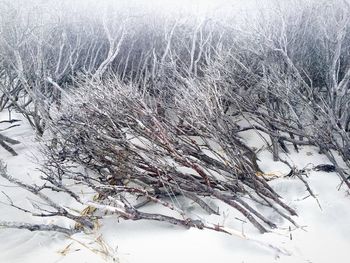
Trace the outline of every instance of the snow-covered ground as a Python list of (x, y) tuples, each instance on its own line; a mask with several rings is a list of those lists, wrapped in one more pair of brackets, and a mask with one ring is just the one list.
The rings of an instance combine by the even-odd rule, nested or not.
[[(242, 222), (240, 214), (224, 205), (220, 205), (221, 216), (208, 216), (198, 210), (190, 203), (184, 204), (186, 210), (198, 218), (236, 230), (236, 234), (230, 235), (207, 230), (185, 229), (164, 223), (145, 221), (138, 222), (119, 220), (114, 216), (110, 216), (101, 222), (101, 228), (93, 234), (79, 234), (69, 237), (60, 234), (44, 232), (31, 232), (24, 230), (0, 229), (0, 262), (104, 262), (113, 260), (102, 255), (106, 253), (114, 255), (117, 262), (138, 263), (177, 262), (245, 262), (310, 262), (314, 263), (349, 262), (350, 234), (350, 197), (345, 188), (338, 189), (340, 181), (336, 174), (310, 171), (307, 180), (317, 197), (318, 201), (309, 195), (303, 183), (298, 178), (280, 178), (270, 181), (271, 186), (283, 197), (286, 203), (297, 210), (299, 217), (294, 218), (300, 228), (295, 228), (291, 223), (280, 219), (276, 214), (271, 212), (270, 216), (279, 226), (278, 230), (262, 235), (247, 223)], [(14, 147), (20, 155), (13, 157), (0, 147), (0, 158), (7, 163), (9, 174), (26, 182), (37, 182), (41, 174), (36, 169), (40, 163), (40, 156), (38, 152), (38, 144), (32, 131), (25, 121), (20, 126), (1, 133), (22, 142)], [(300, 168), (327, 163), (327, 159), (310, 147), (304, 147), (299, 153), (291, 152), (288, 161)], [(0, 203), (0, 220), (30, 222), (49, 222), (54, 219), (34, 218), (4, 204)], [(28, 194), (23, 190), (0, 178), (0, 190), (9, 195), (16, 205), (29, 206)], [(260, 155), (260, 165), (264, 172), (279, 175), (288, 174), (288, 169), (284, 164), (272, 162), (270, 153), (262, 151)], [(259, 148), (262, 144), (259, 137), (249, 133), (246, 138), (251, 146)], [(144, 209), (151, 211), (161, 209), (153, 204)], [(7, 119), (7, 112), (1, 112), (0, 120)], [(7, 202), (6, 196), (0, 193), (0, 201)], [(269, 213), (268, 208), (261, 207), (262, 211)], [(5, 128), (3, 124), (0, 129)]]

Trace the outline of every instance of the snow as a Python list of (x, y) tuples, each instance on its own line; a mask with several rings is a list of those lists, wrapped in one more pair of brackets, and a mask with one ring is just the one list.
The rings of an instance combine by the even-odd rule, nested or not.
[[(350, 245), (350, 223), (349, 194), (345, 188), (339, 188), (340, 180), (336, 174), (330, 173), (310, 171), (306, 179), (318, 199), (309, 196), (303, 183), (297, 178), (280, 178), (269, 181), (270, 185), (282, 196), (287, 204), (296, 209), (299, 216), (293, 218), (300, 227), (296, 228), (266, 207), (260, 207), (261, 211), (269, 214), (269, 218), (278, 223), (279, 228), (265, 235), (260, 234), (235, 211), (223, 204), (213, 201), (213, 205), (219, 205), (221, 216), (210, 216), (188, 201), (182, 205), (192, 216), (213, 224), (219, 224), (233, 231), (233, 236), (208, 230), (186, 229), (164, 223), (145, 221), (124, 221), (110, 215), (100, 222), (101, 228), (91, 235), (82, 233), (69, 237), (62, 234), (10, 229), (0, 229), (0, 262), (13, 263), (26, 262), (87, 262), (113, 262), (112, 258), (105, 254), (116, 256), (116, 262), (138, 263), (177, 262), (245, 262), (267, 262), (294, 263), (303, 262), (322, 263), (335, 262), (344, 263), (349, 262), (348, 249)], [(14, 147), (20, 155), (13, 157), (0, 147), (0, 158), (7, 163), (9, 174), (26, 182), (40, 182), (40, 174), (37, 169), (40, 164), (39, 143), (27, 123), (23, 121), (20, 126), (1, 133), (22, 142)], [(324, 155), (319, 154), (313, 147), (304, 147), (297, 153), (291, 148), (291, 155), (281, 156), (299, 168), (312, 167), (312, 165), (329, 163)], [(68, 225), (63, 219), (47, 219), (35, 218), (0, 203), (0, 220), (8, 220), (26, 222), (53, 222)], [(261, 169), (267, 174), (286, 175), (290, 169), (282, 162), (272, 162), (272, 156), (268, 151), (262, 150), (259, 155)], [(0, 191), (6, 192), (17, 205), (29, 207), (28, 193), (0, 178)], [(260, 149), (263, 145), (263, 139), (251, 133), (245, 133), (244, 137), (250, 145)], [(154, 204), (146, 206), (144, 211), (159, 211), (163, 209)], [(0, 121), (7, 118), (7, 112), (0, 112)], [(0, 194), (0, 201), (6, 202), (6, 197)], [(60, 200), (64, 203), (70, 200)], [(18, 114), (14, 118), (21, 118)], [(1, 129), (7, 126), (2, 124)]]

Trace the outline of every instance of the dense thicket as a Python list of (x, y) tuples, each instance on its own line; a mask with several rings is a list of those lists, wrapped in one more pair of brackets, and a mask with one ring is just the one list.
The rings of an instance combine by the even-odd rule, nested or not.
[[(83, 14), (74, 10), (52, 11), (50, 5), (21, 8), (7, 1), (1, 4), (0, 33), (0, 109), (11, 108), (23, 114), (41, 137), (47, 130), (52, 141), (46, 148), (47, 161), (43, 167), (44, 179), (48, 184), (41, 188), (64, 192), (80, 202), (101, 210), (111, 209), (122, 217), (130, 219), (151, 219), (191, 226), (220, 229), (192, 219), (180, 209), (177, 216), (144, 213), (133, 201), (138, 198), (159, 203), (173, 210), (179, 209), (174, 201), (180, 195), (192, 200), (209, 213), (219, 213), (208, 201), (209, 197), (226, 203), (239, 211), (262, 232), (275, 225), (255, 208), (254, 202), (271, 207), (283, 217), (295, 224), (290, 215), (296, 215), (295, 211), (283, 203), (260, 175), (256, 152), (248, 147), (240, 137), (242, 131), (252, 130), (269, 136), (268, 145), (275, 161), (281, 160), (280, 151), (289, 152), (291, 144), (297, 152), (301, 145), (314, 145), (326, 154), (345, 184), (350, 187), (347, 173), (350, 166), (350, 113), (349, 109), (350, 51), (350, 7), (347, 1), (292, 1), (270, 1), (247, 12), (218, 11), (197, 15), (155, 10), (151, 13), (138, 8), (131, 10), (114, 6)], [(94, 202), (85, 203), (65, 185), (67, 180), (89, 187), (99, 194)], [(53, 206), (52, 215), (63, 215), (77, 222), (84, 227), (93, 227), (94, 213), (77, 215)], [(248, 204), (241, 198), (247, 194), (253, 202)], [(72, 168), (77, 165), (89, 169), (82, 172)], [(2, 169), (7, 179), (17, 182)], [(0, 142), (10, 148), (0, 136)], [(168, 197), (172, 202), (163, 201)]]

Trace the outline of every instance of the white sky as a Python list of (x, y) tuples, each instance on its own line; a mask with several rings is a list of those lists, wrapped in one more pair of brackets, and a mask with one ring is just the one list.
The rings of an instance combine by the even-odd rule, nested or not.
[[(160, 10), (173, 11), (180, 11), (191, 12), (189, 11), (200, 12), (213, 11), (228, 8), (234, 9), (247, 8), (254, 8), (256, 2), (266, 1), (264, 0), (199, 0), (55, 0), (59, 3), (65, 2), (67, 4), (76, 5), (78, 8), (83, 6), (87, 7), (88, 6), (94, 7), (101, 6), (114, 6), (112, 5), (121, 6), (125, 6), (131, 8), (139, 9), (146, 8), (146, 9), (151, 8), (151, 9), (155, 8)], [(47, 1), (42, 0), (43, 3)]]

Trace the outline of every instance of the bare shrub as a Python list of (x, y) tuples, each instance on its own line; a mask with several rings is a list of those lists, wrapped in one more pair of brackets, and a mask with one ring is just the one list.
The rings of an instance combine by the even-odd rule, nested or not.
[[(220, 92), (212, 88), (195, 82), (185, 87), (186, 92), (175, 98), (175, 103), (170, 107), (159, 99), (148, 95), (145, 96), (132, 86), (123, 85), (114, 79), (95, 82), (84, 81), (54, 120), (57, 137), (57, 148), (50, 148), (48, 162), (44, 167), (53, 168), (46, 172), (52, 183), (67, 179), (89, 186), (98, 193), (101, 203), (107, 202), (109, 206), (120, 204), (115, 210), (122, 217), (135, 220), (140, 219), (151, 219), (186, 224), (203, 228), (203, 223), (196, 223), (180, 210), (179, 215), (185, 219), (171, 219), (165, 215), (148, 215), (136, 209), (125, 196), (126, 193), (154, 201), (175, 210), (176, 204), (164, 202), (163, 197), (174, 199), (179, 195), (189, 198), (210, 213), (218, 213), (217, 208), (210, 206), (204, 197), (210, 197), (224, 202), (238, 210), (256, 227), (262, 232), (266, 231), (266, 225), (275, 228), (275, 224), (267, 219), (251, 205), (242, 199), (242, 194), (248, 194), (252, 199), (267, 205), (275, 203), (274, 209), (293, 222), (285, 213), (295, 215), (295, 211), (283, 203), (278, 196), (267, 184), (264, 179), (256, 175), (257, 170), (251, 155), (253, 151), (246, 146), (232, 130), (232, 121), (224, 115)], [(71, 163), (81, 164), (94, 173), (76, 173), (68, 168)], [(197, 96), (188, 96), (192, 91)]]

